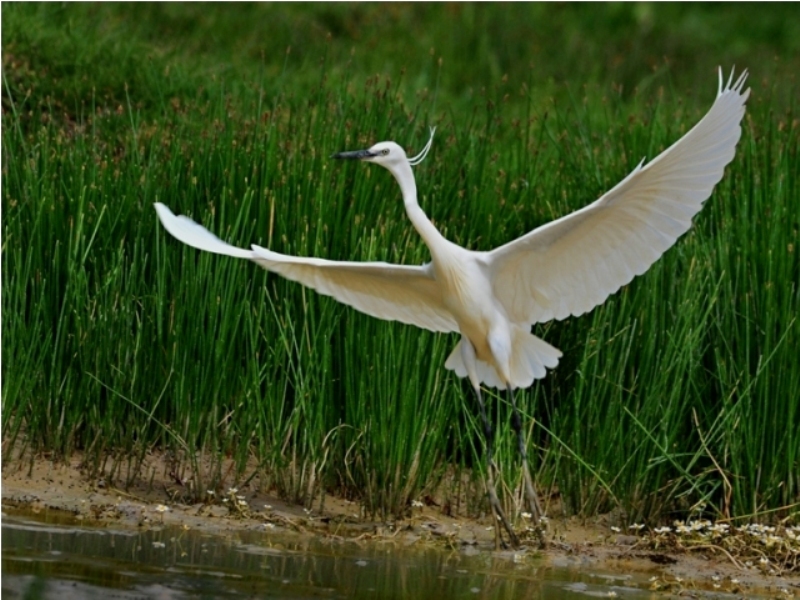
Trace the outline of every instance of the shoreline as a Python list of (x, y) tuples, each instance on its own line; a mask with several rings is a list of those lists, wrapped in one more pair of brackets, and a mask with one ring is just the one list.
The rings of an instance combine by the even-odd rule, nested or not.
[(651, 590), (678, 593), (728, 592), (743, 596), (760, 595), (784, 598), (800, 597), (800, 574), (771, 574), (762, 566), (746, 567), (724, 549), (711, 546), (694, 548), (654, 547), (645, 536), (626, 535), (612, 531), (604, 516), (582, 522), (576, 518), (551, 517), (544, 535), (546, 546), (542, 550), (532, 532), (522, 536), (523, 546), (520, 550), (494, 550), (494, 529), (489, 519), (455, 518), (444, 515), (435, 507), (415, 507), (410, 518), (392, 523), (361, 519), (359, 504), (326, 495), (324, 512), (304, 509), (266, 493), (248, 489), (230, 491), (229, 498), (214, 498), (207, 503), (185, 504), (170, 501), (166, 485), (151, 485), (151, 490), (135, 489), (124, 491), (97, 481), (89, 481), (80, 470), (80, 460), (71, 460), (68, 465), (37, 457), (34, 461), (4, 461), (2, 475), (2, 500), (4, 509), (61, 514), (81, 525), (122, 529), (140, 529), (144, 527), (176, 526), (219, 535), (240, 531), (251, 531), (356, 541), (363, 543), (394, 541), (403, 545), (432, 544), (451, 551), (484, 552), (511, 560), (530, 559), (549, 566), (601, 572), (632, 573), (649, 580)]

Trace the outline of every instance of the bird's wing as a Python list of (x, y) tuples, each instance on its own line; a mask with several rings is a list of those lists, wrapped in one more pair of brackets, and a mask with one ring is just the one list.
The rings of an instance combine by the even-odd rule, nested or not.
[(231, 246), (188, 217), (174, 215), (164, 204), (156, 203), (155, 208), (162, 223), (169, 233), (185, 244), (205, 251), (251, 260), (270, 271), (314, 289), (371, 316), (386, 320), (395, 320), (433, 331), (450, 332), (459, 330), (457, 324), (443, 303), (430, 264), (419, 266), (396, 265), (382, 262), (340, 262), (283, 255), (255, 245), (249, 250)]
[(162, 224), (171, 235), (185, 244), (204, 251), (239, 258), (254, 259), (253, 251), (235, 247), (223, 241), (203, 227), (184, 215), (176, 216), (166, 205), (156, 202), (154, 206)]
[(585, 313), (601, 303), (611, 294), (648, 269), (691, 225), (691, 221), (722, 177), (724, 168), (733, 158), (741, 132), (740, 124), (750, 89), (742, 92), (746, 71), (732, 84), (733, 74), (724, 88), (721, 70), (719, 89), (714, 105), (698, 124), (679, 140), (644, 167), (640, 164), (626, 178), (596, 201), (580, 210), (538, 228), (527, 234), (484, 255), (495, 294), (513, 321), (533, 324)]

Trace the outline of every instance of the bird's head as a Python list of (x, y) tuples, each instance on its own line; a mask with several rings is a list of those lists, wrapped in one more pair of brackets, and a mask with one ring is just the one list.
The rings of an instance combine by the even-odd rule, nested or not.
[(354, 159), (378, 164), (383, 166), (391, 171), (393, 167), (405, 163), (415, 166), (424, 160), (432, 144), (435, 128), (431, 128), (431, 132), (429, 141), (420, 153), (414, 157), (408, 158), (402, 147), (392, 141), (380, 142), (366, 149), (361, 150), (340, 152), (332, 155), (332, 158), (343, 159)]

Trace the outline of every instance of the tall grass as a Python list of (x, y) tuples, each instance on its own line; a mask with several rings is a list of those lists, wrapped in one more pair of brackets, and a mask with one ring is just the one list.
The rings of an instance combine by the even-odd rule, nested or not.
[[(800, 399), (795, 349), (800, 331), (797, 321), (800, 273), (796, 252), (798, 213), (791, 208), (799, 196), (790, 173), (799, 167), (797, 125), (793, 105), (782, 115), (768, 114), (769, 98), (761, 99), (756, 91), (736, 158), (691, 232), (643, 277), (625, 288), (587, 319), (591, 324), (561, 346), (578, 361), (574, 370), (566, 369), (567, 383), (557, 389), (549, 427), (580, 459), (564, 461), (562, 449), (552, 445), (548, 450), (559, 463), (554, 476), (573, 507), (594, 512), (621, 502), (632, 519), (653, 519), (672, 510), (706, 510), (718, 516), (758, 515), (766, 511), (796, 507), (798, 496), (798, 406)], [(622, 156), (638, 143), (634, 136), (617, 135), (621, 147), (608, 152)], [(672, 140), (679, 132), (651, 130), (654, 138)], [(643, 139), (638, 156), (659, 142)]]
[[(488, 249), (587, 203), (622, 178), (644, 156), (652, 157), (692, 126), (713, 101), (713, 76), (691, 96), (658, 74), (636, 93), (607, 82), (578, 91), (566, 85), (553, 102), (534, 92), (531, 72), (466, 97), (436, 86), (434, 63), (428, 92), (412, 93), (411, 75), (391, 79), (342, 69), (331, 59), (303, 70), (303, 88), (272, 74), (272, 62), (232, 82), (224, 77), (199, 82), (189, 58), (135, 60), (139, 40), (123, 50), (133, 81), (155, 83), (151, 96), (120, 85), (108, 71), (106, 92), (76, 91), (81, 103), (24, 93), (28, 75), (9, 64), (3, 76), (3, 458), (83, 450), (90, 467), (126, 484), (141, 476), (142, 459), (155, 446), (170, 451), (193, 496), (230, 482), (222, 459), (233, 458), (238, 481), (254, 476), (291, 500), (311, 506), (325, 489), (359, 500), (369, 515), (404, 515), (411, 501), (444, 488), (456, 503), (466, 473), (469, 513), (482, 511), (481, 442), (470, 390), (442, 366), (457, 338), (378, 321), (240, 261), (197, 252), (171, 239), (158, 224), (151, 203), (158, 201), (191, 216), (232, 244), (260, 243), (279, 252), (336, 259), (422, 263), (428, 253), (407, 221), (394, 181), (383, 169), (331, 162), (329, 154), (390, 138), (417, 150), (433, 124), (439, 127), (431, 157), (416, 170), (422, 205), (448, 238), (475, 249)], [(800, 500), (800, 372), (797, 366), (798, 326), (798, 140), (796, 106), (781, 89), (761, 85), (756, 79), (736, 158), (693, 228), (660, 262), (589, 315), (537, 328), (566, 355), (557, 370), (518, 397), (528, 416), (533, 461), (544, 489), (561, 495), (570, 511), (588, 514), (620, 507), (634, 521), (702, 510), (724, 516), (783, 514)], [(517, 460), (505, 397), (490, 395), (505, 500), (519, 504)], [(10, 47), (26, 48), (21, 33)], [(167, 75), (172, 60), (183, 66)]]

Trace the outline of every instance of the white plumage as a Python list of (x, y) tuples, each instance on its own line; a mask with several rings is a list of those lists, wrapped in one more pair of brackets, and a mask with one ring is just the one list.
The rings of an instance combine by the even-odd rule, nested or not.
[(471, 252), (444, 239), (418, 205), (412, 167), (422, 161), (430, 148), (432, 136), (422, 153), (410, 159), (395, 142), (381, 142), (366, 150), (341, 153), (333, 156), (373, 162), (388, 168), (399, 184), (408, 216), (430, 250), (433, 261), (421, 266), (394, 265), (382, 262), (343, 262), (283, 255), (255, 245), (249, 250), (230, 246), (187, 217), (175, 216), (164, 204), (154, 204), (163, 225), (178, 240), (205, 251), (252, 260), (264, 268), (330, 296), (366, 314), (385, 320), (395, 320), (439, 332), (460, 332), (462, 337), (445, 365), (462, 377), (467, 376), (477, 390), (480, 383), (497, 388), (525, 388), (557, 365), (561, 352), (529, 332), (532, 324), (584, 314), (647, 269), (690, 228), (692, 217), (700, 210), (734, 155), (749, 89), (743, 91), (747, 72), (723, 85), (721, 70), (718, 95), (707, 115), (684, 136), (647, 165), (639, 164), (626, 178), (599, 199), (585, 207), (489, 252)]

